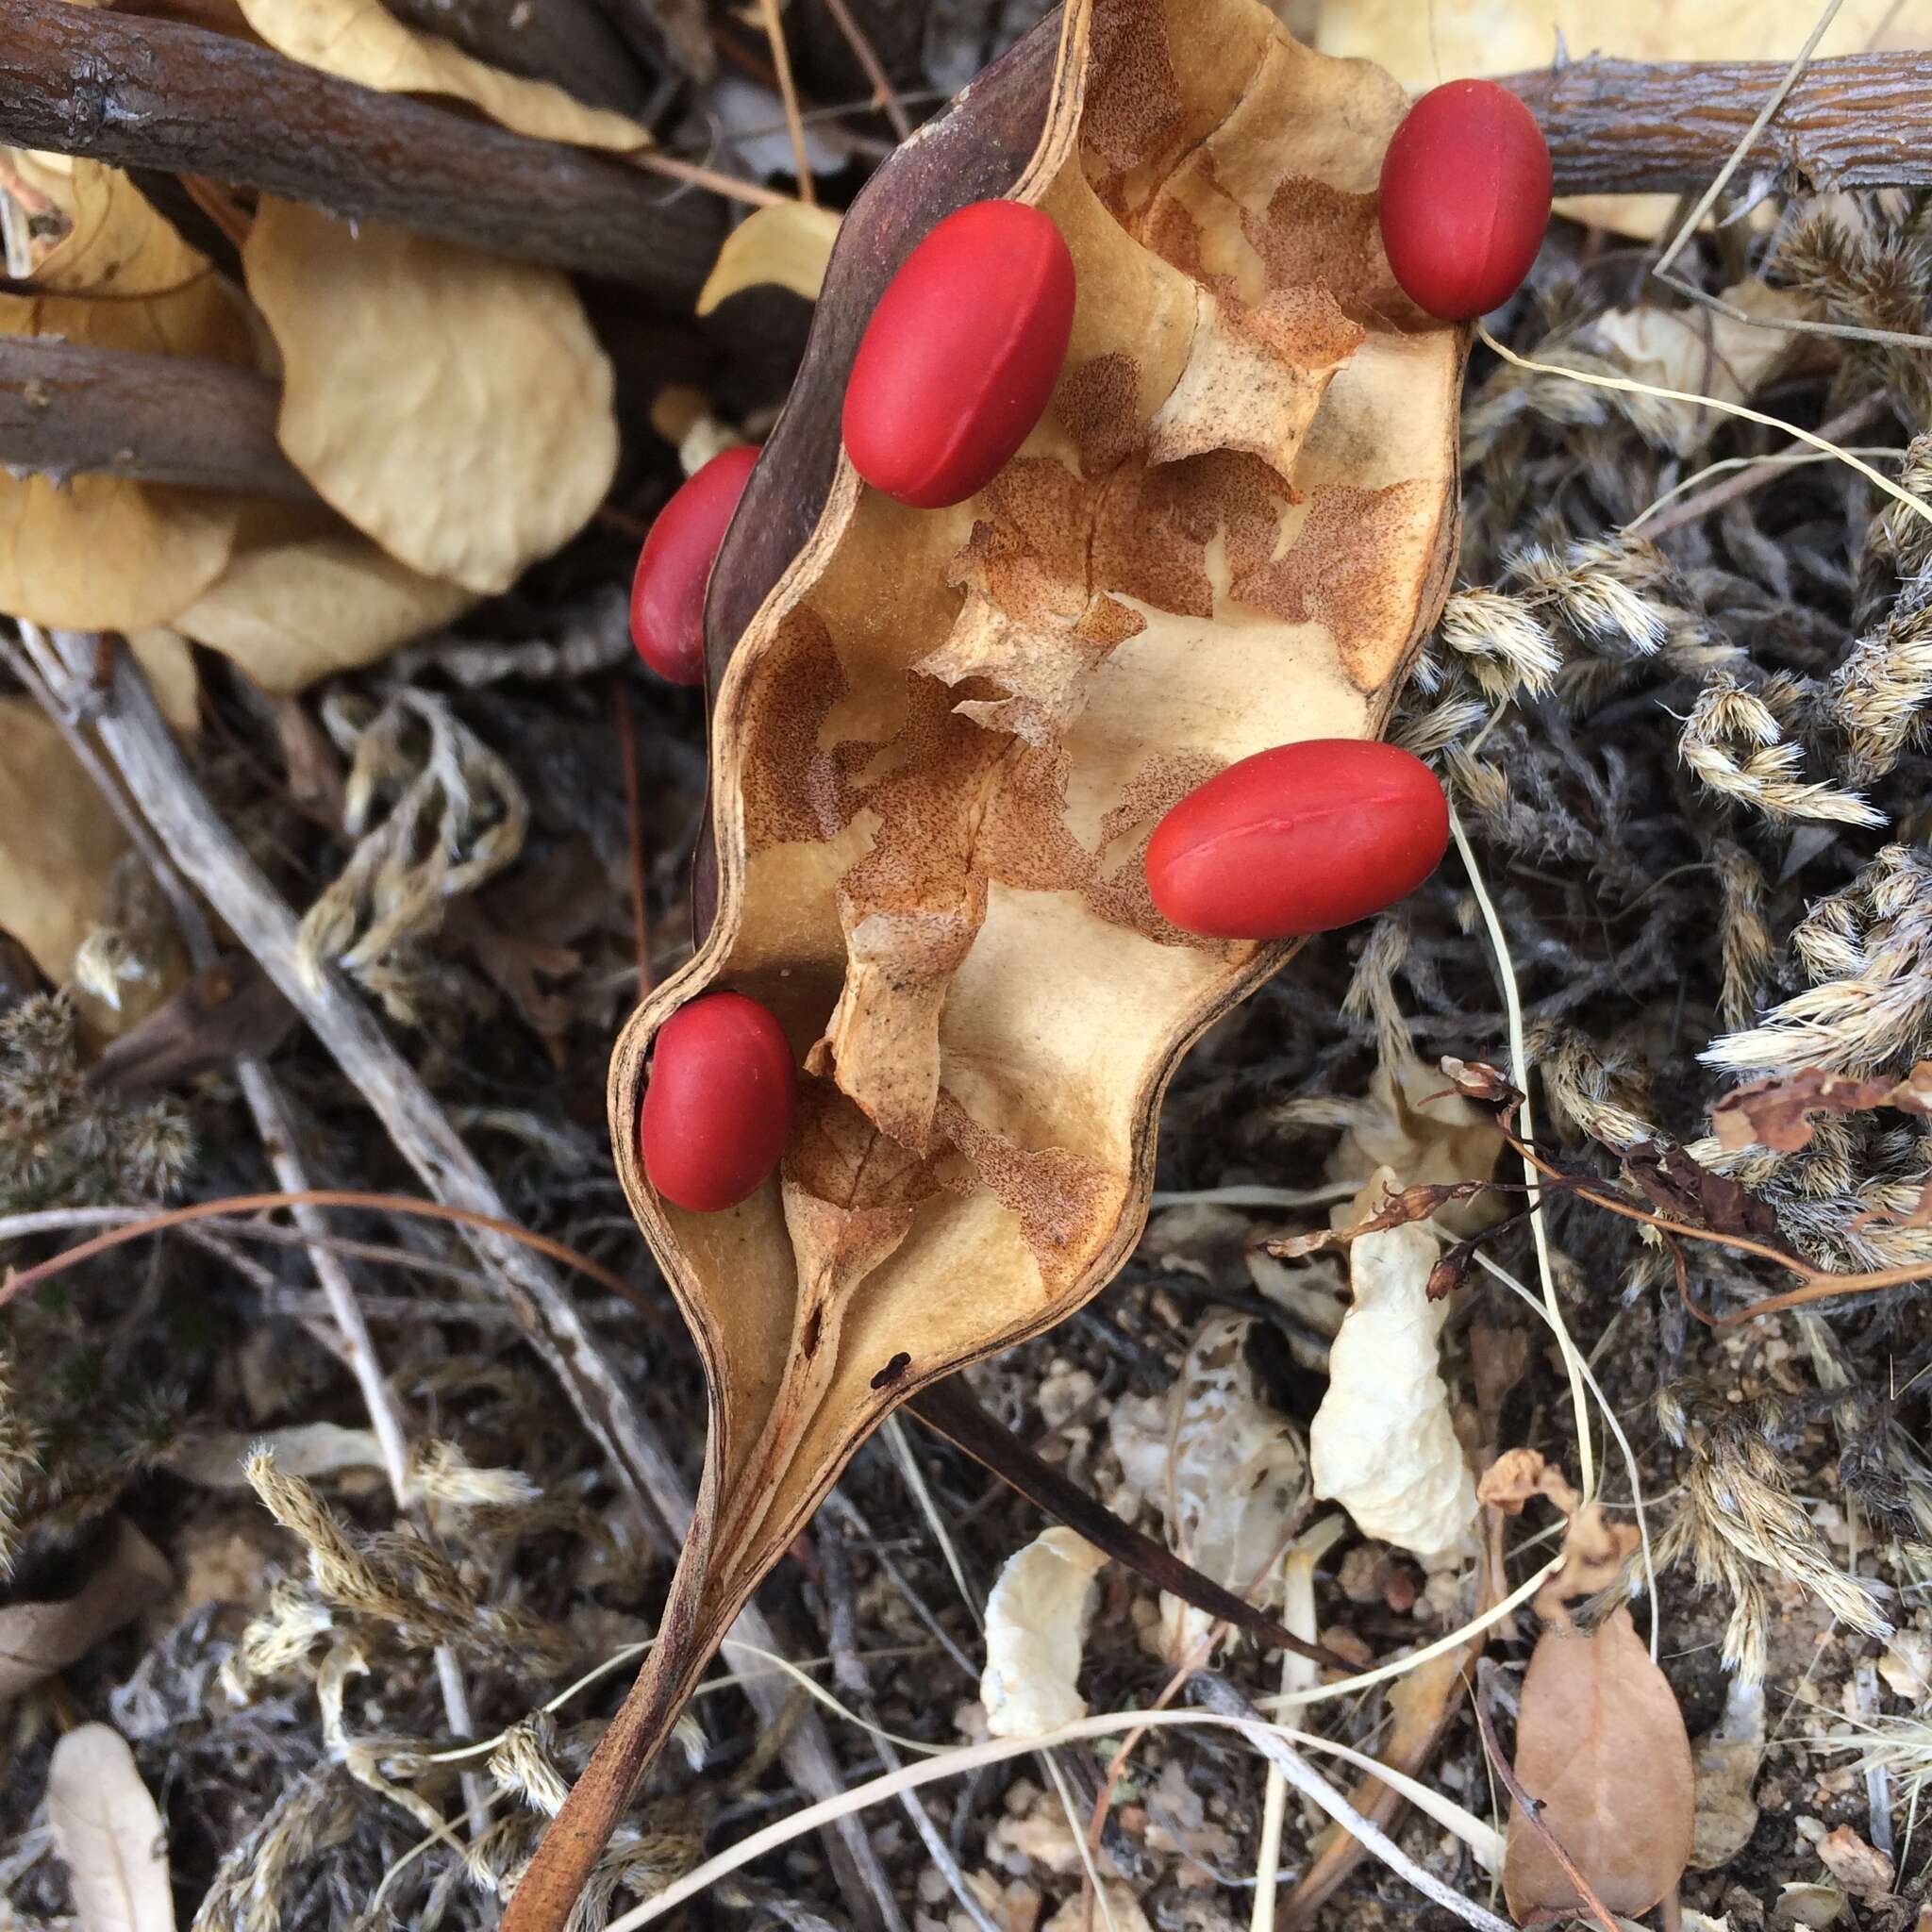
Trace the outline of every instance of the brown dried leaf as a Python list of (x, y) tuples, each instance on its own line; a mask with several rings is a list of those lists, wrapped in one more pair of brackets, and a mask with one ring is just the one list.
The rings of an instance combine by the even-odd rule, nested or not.
[(117, 1517), (100, 1546), (91, 1553), (92, 1567), (77, 1591), (63, 1598), (16, 1603), (0, 1607), (0, 1700), (9, 1699), (83, 1657), (97, 1642), (135, 1618), (167, 1592), (173, 1578), (168, 1561), (130, 1523)]
[(249, 27), (273, 48), (297, 61), (376, 91), (450, 96), (472, 104), (501, 125), (530, 137), (622, 151), (649, 145), (648, 132), (623, 114), (586, 106), (552, 83), (508, 73), (472, 58), (447, 39), (403, 25), (375, 0), (238, 0)]
[[(1147, 1209), (1159, 1095), (1186, 1045), (1294, 949), (1194, 940), (1161, 922), (1147, 896), (1141, 854), (1161, 812), (1216, 770), (1273, 743), (1378, 733), (1447, 585), (1457, 516), (1455, 432), (1466, 336), (1417, 315), (1391, 281), (1374, 216), (1381, 157), (1407, 102), (1379, 71), (1308, 54), (1254, 0), (1075, 0), (890, 161), (844, 221), (793, 398), (756, 468), (709, 585), (713, 845), (694, 892), (704, 941), (691, 964), (638, 1009), (616, 1047), (609, 1093), (613, 1144), (625, 1191), (696, 1337), (714, 1401), (704, 1501), (650, 1673), (513, 1901), (507, 1932), (560, 1923), (591, 1847), (680, 1689), (864, 1436), (921, 1385), (1052, 1325), (1096, 1293), (1130, 1253)], [(1051, 408), (1019, 454), (975, 498), (947, 510), (912, 511), (863, 487), (839, 451), (838, 405), (858, 336), (886, 279), (936, 221), (965, 201), (1004, 192), (1050, 213), (1074, 256), (1078, 291), (1070, 353)], [(800, 1225), (794, 1174), (723, 1215), (689, 1215), (653, 1193), (635, 1149), (649, 1042), (673, 1010), (719, 983), (765, 1001), (811, 1071), (944, 1185), (914, 1206), (903, 1238), (838, 1303), (836, 1357), (779, 1463), (758, 1452), (790, 1397), (799, 1318), (826, 1272), (823, 1231)], [(1165, 462), (1159, 445), (1193, 421), (1233, 422), (1214, 373), (1214, 321), (1241, 305), (1283, 374), (1324, 385), (1305, 422), (1272, 416), (1265, 457), (1225, 443)], [(1345, 360), (1329, 302), (1361, 335)], [(1194, 361), (1192, 401), (1159, 419)], [(1289, 324), (1324, 317), (1319, 346)]]
[[(1523, 1686), (1517, 1729), (1515, 1770), (1549, 1829), (1610, 1910), (1633, 1918), (1652, 1908), (1681, 1879), (1693, 1840), (1693, 1774), (1690, 1746), (1677, 1699), (1639, 1637), (1626, 1608), (1620, 1607), (1588, 1638), (1547, 1628), (1537, 1644)], [(1504, 1875), (1507, 1903), (1520, 1924), (1539, 1913), (1580, 1910), (1584, 1900), (1517, 1806), (1511, 1806)]]
[[(66, 231), (33, 267), (34, 293), (0, 296), (0, 333), (53, 337), (123, 353), (199, 357), (252, 367), (253, 350), (244, 315), (204, 257), (185, 243), (120, 171), (85, 159), (3, 153), (6, 177), (55, 211)], [(42, 475), (14, 476), (0, 471), (0, 608), (36, 623), (71, 628), (133, 630), (167, 623), (220, 575), (233, 542), (241, 501), (213, 491), (186, 490), (92, 473), (59, 481)]]
[(1768, 1205), (1733, 1179), (1706, 1168), (1682, 1146), (1660, 1148), (1654, 1142), (1643, 1141), (1624, 1151), (1622, 1158), (1626, 1173), (1658, 1210), (1670, 1216), (1723, 1233), (1734, 1234), (1774, 1244), (1783, 1244), (1776, 1217)]
[(1932, 1061), (1922, 1061), (1902, 1080), (1855, 1077), (1815, 1067), (1746, 1084), (1733, 1091), (1712, 1110), (1712, 1127), (1722, 1148), (1736, 1151), (1757, 1144), (1780, 1152), (1797, 1151), (1810, 1142), (1814, 1115), (1840, 1115), (1890, 1107), (1918, 1116), (1932, 1114)]
[(507, 590), (526, 564), (557, 548), (587, 522), (608, 490), (617, 456), (612, 375), (566, 275), (373, 223), (341, 223), (312, 208), (264, 197), (242, 250), (249, 290), (274, 335), (285, 367), (277, 437), (289, 457), (325, 499), (410, 570), (483, 593)]
[(1521, 1448), (1502, 1453), (1485, 1474), (1477, 1489), (1478, 1500), (1514, 1517), (1532, 1497), (1540, 1495), (1551, 1501), (1567, 1519), (1560, 1566), (1539, 1591), (1532, 1605), (1538, 1615), (1562, 1628), (1571, 1627), (1567, 1605), (1611, 1587), (1641, 1541), (1636, 1526), (1610, 1523), (1598, 1503), (1586, 1504), (1562, 1473), (1534, 1449)]

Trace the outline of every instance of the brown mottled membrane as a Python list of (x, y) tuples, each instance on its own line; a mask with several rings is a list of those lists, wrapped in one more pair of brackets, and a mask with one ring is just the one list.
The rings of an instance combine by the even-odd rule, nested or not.
[[(697, 1340), (713, 1403), (704, 1493), (641, 1707), (663, 1725), (735, 1613), (873, 1426), (924, 1384), (1057, 1323), (1098, 1291), (1132, 1249), (1145, 1216), (1160, 1094), (1190, 1041), (1286, 960), (1293, 947), (1202, 942), (1163, 924), (1147, 899), (1139, 857), (1160, 811), (1224, 764), (1289, 740), (1379, 734), (1410, 656), (1441, 607), (1456, 548), (1457, 404), (1466, 336), (1419, 315), (1392, 284), (1374, 221), (1374, 184), (1405, 97), (1378, 68), (1321, 58), (1295, 44), (1257, 0), (1075, 0), (1061, 19), (1050, 85), (1037, 36), (883, 170), (841, 237), (795, 399), (757, 469), (714, 576), (708, 615), (716, 906), (696, 958), (635, 1013), (613, 1055), (609, 1114), (621, 1181)], [(889, 271), (942, 212), (983, 192), (1008, 192), (1052, 213), (1074, 254), (1080, 287), (1071, 348), (1053, 407), (1013, 462), (964, 506), (916, 512), (864, 489), (837, 447), (837, 403), (858, 333)], [(693, 1216), (658, 1200), (638, 1164), (634, 1125), (654, 1032), (686, 1000), (724, 983), (769, 1003), (808, 1071), (797, 1143), (778, 1177), (729, 1213)], [(977, 113), (1009, 144), (1029, 75), (1047, 99), (1037, 145), (1007, 176), (967, 140)]]

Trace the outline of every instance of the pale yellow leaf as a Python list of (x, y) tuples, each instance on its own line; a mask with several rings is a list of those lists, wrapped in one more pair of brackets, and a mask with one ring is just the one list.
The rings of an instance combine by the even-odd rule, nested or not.
[(285, 369), (278, 438), (291, 459), (328, 503), (410, 569), (485, 593), (508, 589), (527, 564), (558, 548), (591, 518), (607, 491), (618, 458), (612, 374), (566, 276), (373, 223), (351, 225), (304, 207), (264, 198), (242, 253), (250, 291), (274, 334)]
[(790, 201), (756, 209), (728, 235), (696, 301), (696, 314), (708, 315), (728, 297), (753, 286), (775, 284), (815, 302), (842, 218), (836, 209)]
[(69, 1873), (77, 1932), (173, 1932), (175, 1923), (165, 1833), (158, 1807), (142, 1780), (126, 1740), (108, 1724), (83, 1724), (59, 1739), (53, 1750), (48, 1774), (47, 1813), (56, 1849)]
[[(34, 622), (64, 628), (134, 630), (167, 623), (222, 573), (233, 541), (240, 500), (218, 492), (142, 484), (105, 475), (80, 475), (58, 485), (44, 475), (15, 477), (0, 472), (0, 608)], [(35, 294), (0, 297), (0, 333), (49, 337), (125, 353), (202, 357), (252, 367), (253, 351), (245, 316), (208, 264), (141, 196), (124, 174), (97, 163), (8, 153), (5, 158), (8, 177), (25, 181), (70, 225), (66, 234), (34, 267)]]
[(454, 619), (475, 601), (474, 591), (416, 573), (330, 515), (292, 507), (262, 505), (244, 513), (236, 550), (225, 574), (176, 620), (186, 636), (230, 658), (262, 690), (276, 696), (292, 693), (324, 677), (378, 661), (395, 648)]
[(499, 124), (530, 137), (628, 152), (650, 143), (648, 131), (621, 113), (587, 107), (552, 83), (513, 75), (474, 58), (450, 42), (402, 24), (375, 0), (240, 0), (248, 25), (275, 50), (304, 64), (381, 92), (453, 96), (472, 104)]
[(1084, 1716), (1088, 1706), (1075, 1688), (1095, 1576), (1108, 1558), (1072, 1529), (1057, 1526), (1044, 1532), (1005, 1563), (987, 1601), (985, 1630), (987, 1659), (980, 1689), (990, 1734), (998, 1737), (1041, 1735)]
[(42, 974), (55, 984), (66, 982), (81, 941), (103, 915), (110, 870), (126, 848), (126, 839), (96, 787), (33, 698), (0, 698), (0, 927), (24, 945)]
[(160, 626), (128, 634), (127, 644), (148, 681), (164, 718), (175, 732), (193, 732), (199, 726), (199, 680), (189, 639), (176, 631)]

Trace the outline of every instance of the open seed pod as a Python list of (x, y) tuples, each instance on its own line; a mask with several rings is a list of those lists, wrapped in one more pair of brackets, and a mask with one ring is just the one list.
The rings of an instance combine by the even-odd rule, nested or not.
[[(1189, 1042), (1287, 959), (1292, 946), (1200, 940), (1163, 923), (1147, 894), (1141, 855), (1161, 813), (1225, 764), (1288, 740), (1377, 736), (1412, 651), (1439, 610), (1456, 550), (1457, 405), (1466, 338), (1415, 310), (1391, 278), (1375, 223), (1376, 174), (1406, 99), (1380, 69), (1304, 50), (1256, 0), (1074, 0), (880, 170), (841, 233), (797, 390), (754, 474), (711, 581), (711, 870), (701, 867), (699, 953), (632, 1017), (613, 1056), (609, 1117), (622, 1183), (700, 1346), (713, 1413), (699, 1510), (648, 1667), (515, 1898), (510, 1931), (556, 1923), (609, 1823), (730, 1621), (872, 1428), (920, 1386), (1058, 1323), (1094, 1294), (1129, 1254), (1143, 1225), (1162, 1091)], [(1079, 283), (1071, 348), (1051, 408), (1019, 455), (977, 495), (949, 510), (911, 510), (865, 487), (838, 448), (838, 404), (862, 326), (891, 272), (941, 216), (1000, 192), (1044, 208), (1071, 247)], [(728, 1212), (690, 1214), (654, 1193), (636, 1151), (652, 1038), (672, 1012), (714, 987), (748, 992), (778, 1016), (806, 1072), (781, 1172)]]

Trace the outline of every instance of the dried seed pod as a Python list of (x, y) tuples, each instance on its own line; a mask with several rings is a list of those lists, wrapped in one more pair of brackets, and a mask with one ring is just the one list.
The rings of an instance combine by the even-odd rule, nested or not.
[[(1304, 50), (1256, 0), (1076, 0), (884, 167), (848, 218), (829, 268), (799, 385), (761, 458), (713, 575), (708, 607), (713, 864), (695, 894), (708, 928), (693, 960), (632, 1016), (613, 1057), (609, 1108), (622, 1184), (696, 1337), (713, 1404), (702, 1498), (650, 1663), (514, 1897), (505, 1932), (558, 1924), (628, 1790), (729, 1621), (874, 1425), (918, 1386), (1051, 1325), (1093, 1295), (1133, 1248), (1147, 1208), (1159, 1097), (1188, 1042), (1286, 960), (1291, 945), (1202, 939), (1169, 925), (1148, 898), (1141, 851), (1164, 811), (1238, 758), (1294, 739), (1377, 737), (1413, 649), (1440, 608), (1456, 548), (1457, 399), (1467, 339), (1417, 311), (1392, 282), (1374, 218), (1377, 173), (1406, 100), (1379, 69)], [(1042, 208), (1072, 250), (1078, 288), (1069, 352), (1049, 410), (1017, 456), (965, 505), (912, 511), (862, 484), (836, 441), (844, 376), (879, 289), (940, 217), (992, 194)], [(725, 1214), (690, 1215), (653, 1191), (634, 1151), (650, 1041), (679, 1007), (724, 982), (770, 1006), (808, 1070), (779, 1176)]]

